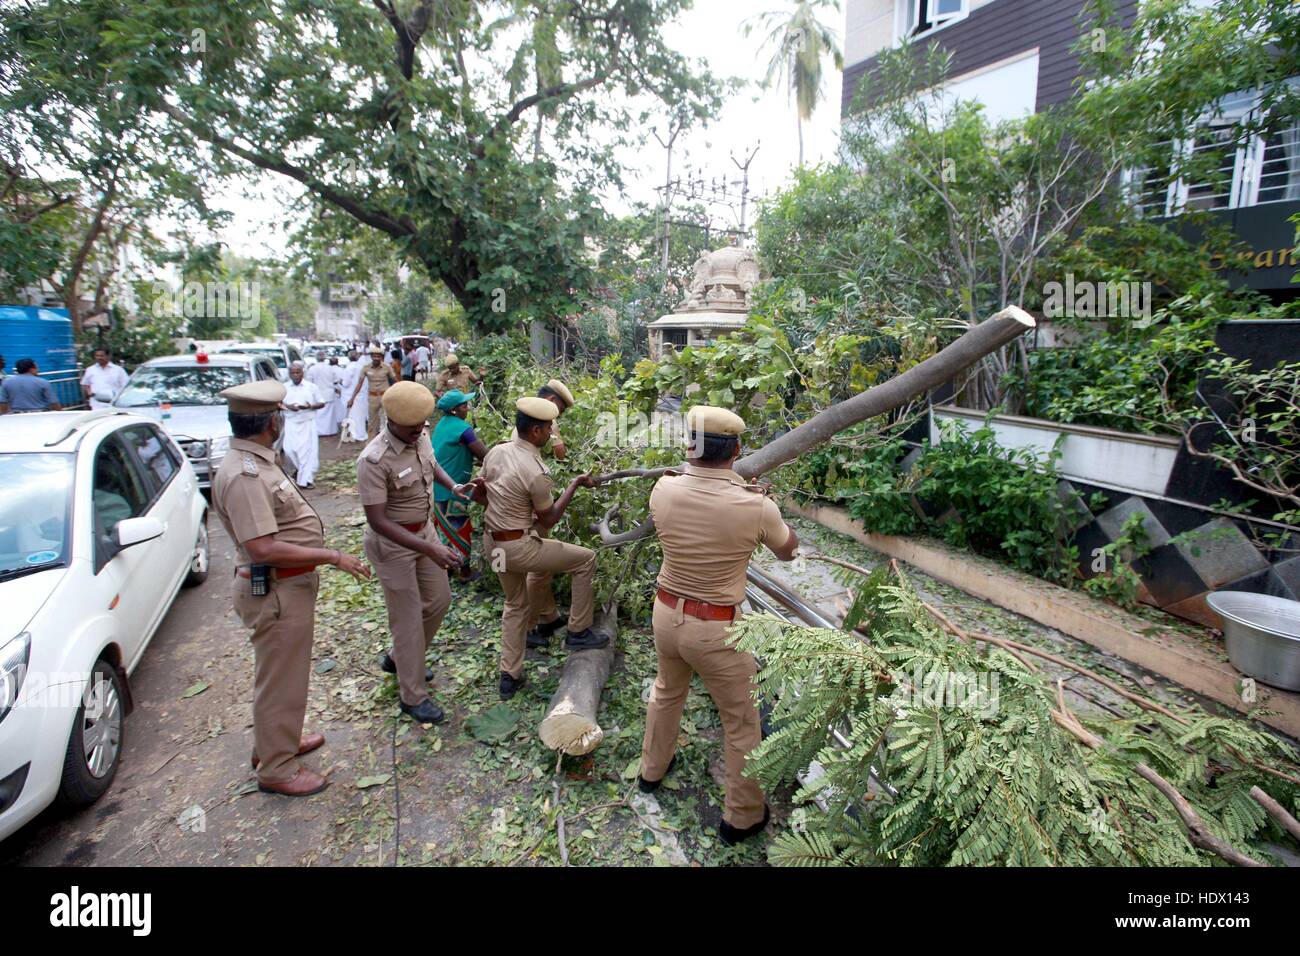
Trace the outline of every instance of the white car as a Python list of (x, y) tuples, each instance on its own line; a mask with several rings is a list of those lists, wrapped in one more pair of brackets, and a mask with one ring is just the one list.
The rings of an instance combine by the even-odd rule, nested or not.
[(287, 383), (289, 379), (289, 366), (295, 361), (303, 361), (305, 365), (308, 364), (297, 347), (287, 342), (270, 343), (266, 342), (255, 342), (253, 343), (238, 343), (222, 347), (216, 354), (242, 353), (250, 355), (263, 355), (268, 357), (275, 363), (279, 379)]
[(109, 789), (119, 764), (124, 718), (132, 708), (129, 679), (182, 585), (200, 584), (209, 567), (206, 503), (189, 462), (171, 438), (153, 421), (121, 410), (103, 409), (90, 412), (53, 412), (0, 416), (0, 604), (4, 609), (0, 646), (0, 840), (15, 831), (56, 800), (71, 806), (91, 804)]
[(266, 356), (227, 352), (212, 356), (200, 353), (155, 358), (137, 367), (112, 405), (159, 422), (181, 447), (196, 473), (201, 489), (209, 489), (211, 476), (228, 450), (231, 433), (226, 400), (219, 395), (223, 389), (248, 382), (279, 378), (274, 362)]

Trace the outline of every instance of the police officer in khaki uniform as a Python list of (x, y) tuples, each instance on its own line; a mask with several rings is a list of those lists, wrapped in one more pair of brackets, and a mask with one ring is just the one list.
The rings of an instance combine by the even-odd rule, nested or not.
[(397, 380), (392, 370), (383, 361), (384, 354), (382, 349), (377, 346), (371, 346), (368, 351), (372, 363), (364, 369), (348, 403), (349, 410), (364, 385), (368, 390), (367, 440), (373, 439), (380, 434), (380, 413), (383, 395)]
[(392, 652), (381, 657), (380, 668), (398, 676), (401, 711), (427, 725), (442, 720), (444, 713), (429, 697), (426, 683), (434, 675), (424, 667), (426, 651), (437, 631), (451, 600), (447, 569), (460, 566), (460, 553), (441, 542), (430, 519), (434, 483), (455, 491), (457, 486), (436, 461), (425, 427), (436, 403), (428, 388), (415, 382), (399, 382), (387, 390), (382, 399), (388, 422), (382, 433), (370, 441), (357, 460), (357, 488), (368, 522), (364, 547), (383, 588), (393, 642)]
[(680, 722), (693, 672), (700, 675), (723, 721), (726, 771), (725, 808), (719, 834), (730, 845), (764, 829), (769, 813), (757, 783), (743, 776), (746, 755), (761, 742), (760, 717), (752, 695), (756, 666), (753, 657), (726, 645), (727, 634), (744, 598), (746, 573), (753, 550), (762, 543), (782, 560), (792, 560), (798, 546), (797, 534), (785, 523), (776, 504), (741, 479), (731, 468), (739, 453), (744, 420), (728, 410), (698, 405), (686, 416), (691, 445), (684, 474), (662, 477), (655, 485), (648, 504), (664, 554), (652, 619), (659, 668), (649, 701), (638, 785), (643, 792), (654, 792), (672, 767)]
[(506, 600), (502, 621), (502, 651), (499, 687), (501, 699), (510, 699), (524, 682), (525, 633), (529, 613), (528, 572), (571, 573), (572, 601), (565, 647), (576, 650), (603, 647), (609, 642), (609, 636), (591, 629), (596, 556), (592, 550), (541, 536), (561, 519), (578, 487), (594, 487), (590, 474), (575, 477), (557, 500), (552, 499), (553, 482), (539, 452), (551, 436), (551, 423), (558, 415), (558, 406), (542, 397), (524, 397), (516, 402), (516, 431), (519, 436), (493, 446), (487, 453), (480, 476), (473, 481), (476, 501), (486, 505), (487, 554), (505, 589)]
[(245, 626), (251, 629), (255, 668), (253, 765), (262, 791), (298, 796), (313, 794), (326, 787), (326, 779), (305, 767), (297, 758), (325, 743), (322, 733), (303, 734), (310, 670), (319, 564), (331, 564), (361, 580), (369, 577), (369, 569), (357, 558), (324, 547), (322, 521), (277, 463), (274, 445), (284, 429), (280, 405), (287, 391), (279, 381), (265, 380), (232, 387), (219, 393), (226, 399), (233, 436), (230, 447), (212, 480), (212, 506), (236, 547), (238, 563), (234, 585), (234, 606)]
[(452, 389), (466, 392), (474, 391), (473, 386), (482, 383), (482, 378), (466, 366), (461, 366), (457, 355), (449, 352), (444, 359), (444, 370), (439, 374), (435, 388), (435, 394), (439, 397)]
[[(556, 605), (553, 590), (553, 575), (548, 572), (535, 572), (528, 575), (527, 582), (530, 608), (526, 645), (533, 648), (548, 647), (552, 636), (562, 625), (564, 621)], [(538, 397), (544, 398), (555, 404), (558, 410), (557, 421), (575, 402), (574, 396), (565, 384), (557, 379), (551, 379), (538, 392)], [(547, 446), (551, 449), (556, 460), (563, 461), (567, 456), (567, 449), (553, 421), (551, 436)], [(512, 439), (518, 437), (517, 428), (512, 434)], [(546, 538), (545, 529), (538, 532)]]

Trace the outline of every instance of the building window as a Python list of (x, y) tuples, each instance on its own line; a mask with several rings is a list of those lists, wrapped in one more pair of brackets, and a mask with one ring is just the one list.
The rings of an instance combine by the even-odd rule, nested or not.
[(1129, 170), (1126, 175), (1131, 200), (1144, 215), (1159, 217), (1175, 216), (1191, 209), (1226, 210), (1279, 202), (1300, 201), (1300, 124), (1294, 116), (1279, 117), (1273, 121), (1246, 126), (1247, 122), (1255, 119), (1258, 98), (1253, 91), (1228, 97), (1200, 121), (1190, 136), (1158, 144), (1157, 151), (1169, 157), (1153, 166)]
[(686, 347), (689, 342), (689, 331), (686, 329), (665, 329), (662, 334), (664, 344), (682, 348)]
[(969, 0), (896, 0), (896, 11), (900, 38), (916, 38), (932, 32), (964, 18), (969, 12)]

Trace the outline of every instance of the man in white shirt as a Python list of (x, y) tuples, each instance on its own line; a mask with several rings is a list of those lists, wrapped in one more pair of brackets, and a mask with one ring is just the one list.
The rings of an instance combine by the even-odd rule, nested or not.
[[(108, 407), (127, 384), (128, 376), (123, 367), (111, 362), (111, 351), (106, 348), (97, 348), (94, 352), (95, 363), (86, 369), (80, 383), (84, 395), (89, 401), (89, 408), (95, 409)], [(109, 395), (108, 401), (100, 401), (96, 395)]]
[(290, 365), (290, 381), (287, 385), (285, 396), (281, 403), (286, 412), (283, 445), (284, 456), (296, 469), (295, 479), (299, 487), (313, 487), (315, 473), (319, 465), (319, 450), (316, 423), (316, 412), (325, 406), (326, 401), (315, 385), (304, 378), (304, 362), (296, 361)]
[(322, 436), (332, 436), (337, 434), (339, 426), (335, 402), (340, 390), (336, 367), (329, 364), (324, 351), (317, 351), (317, 362), (306, 370), (305, 376), (308, 382), (315, 386), (324, 405), (316, 414), (317, 435)]
[(426, 376), (430, 368), (430, 353), (429, 348), (425, 345), (421, 344), (416, 350), (416, 379)]

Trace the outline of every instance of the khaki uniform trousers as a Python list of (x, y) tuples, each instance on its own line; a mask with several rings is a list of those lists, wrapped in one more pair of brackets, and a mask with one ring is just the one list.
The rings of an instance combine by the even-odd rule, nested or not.
[[(549, 572), (534, 572), (527, 575), (527, 590), (530, 609), (526, 629), (531, 630), (541, 623), (554, 621), (558, 616), (553, 590), (553, 575)], [(543, 539), (547, 538), (547, 534), (538, 528), (537, 533)]]
[(379, 434), (381, 427), (382, 397), (371, 394), (368, 399), (367, 439), (372, 439)]
[(588, 548), (541, 537), (534, 531), (517, 540), (497, 542), (489, 529), (487, 545), (489, 561), (498, 574), (505, 592), (505, 604), (502, 620), (502, 652), (500, 670), (517, 679), (522, 676), (526, 646), (525, 642), (531, 608), (528, 587), (530, 572), (571, 573), (571, 606), (567, 629), (577, 633), (590, 626), (593, 618), (593, 590), (596, 561), (596, 553)]
[(253, 597), (249, 580), (237, 576), (234, 580), (234, 606), (245, 626), (251, 629), (255, 663), (253, 716), (254, 726), (254, 750), (261, 760), (257, 773), (259, 782), (266, 784), (287, 782), (296, 775), (300, 766), (297, 756), (304, 724), (310, 676), (315, 604), (319, 583), (319, 573), (313, 571), (281, 580), (273, 578), (265, 596)]
[[(364, 537), (364, 549), (382, 586), (393, 643), (392, 657), (396, 666), (401, 701), (409, 706), (415, 706), (429, 697), (425, 677), (425, 654), (450, 604), (451, 596), (447, 572), (428, 557), (406, 548), (367, 528)], [(427, 522), (418, 536), (427, 541), (437, 542), (437, 534), (432, 524)]]
[(653, 614), (653, 629), (659, 669), (649, 699), (641, 762), (641, 776), (648, 781), (662, 779), (674, 753), (692, 673), (699, 674), (718, 711), (723, 724), (726, 778), (724, 820), (740, 830), (761, 822), (765, 806), (763, 794), (756, 781), (743, 776), (746, 757), (761, 741), (760, 715), (752, 693), (757, 668), (753, 656), (728, 646), (725, 641), (732, 622), (704, 620), (685, 614), (680, 606), (674, 610), (656, 599)]

